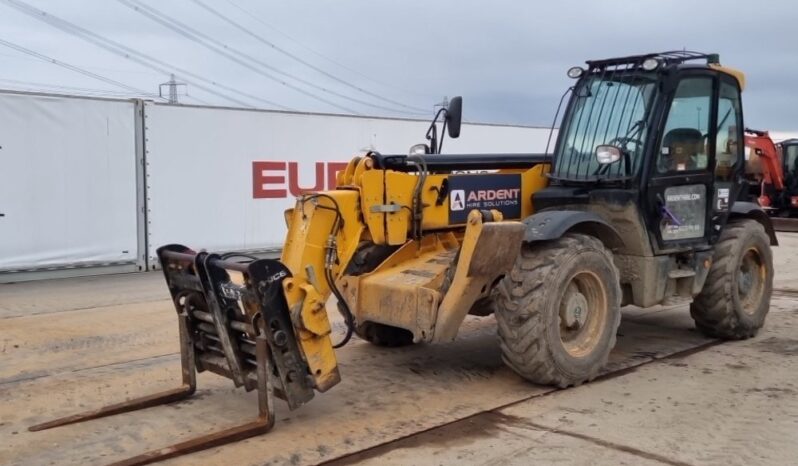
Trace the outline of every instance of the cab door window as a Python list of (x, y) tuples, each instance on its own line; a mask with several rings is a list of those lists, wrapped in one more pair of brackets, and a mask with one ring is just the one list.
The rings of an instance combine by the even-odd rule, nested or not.
[(708, 159), (707, 140), (705, 136), (709, 131), (709, 127), (711, 112), (713, 81), (712, 77), (689, 77), (681, 80), (678, 86), (670, 107), (660, 147), (657, 164), (657, 171), (663, 174), (707, 169)]
[(716, 140), (716, 153), (715, 176), (716, 181), (731, 181), (734, 169), (738, 162), (739, 151), (742, 143), (740, 130), (741, 108), (739, 94), (737, 87), (722, 79), (719, 89), (718, 114)]
[(715, 137), (714, 201), (713, 208), (715, 213), (714, 220), (716, 226), (720, 226), (725, 220), (725, 216), (730, 207), (731, 199), (735, 196), (733, 178), (739, 166), (743, 162), (741, 152), (744, 147), (744, 143), (741, 124), (742, 118), (740, 98), (738, 87), (730, 78), (721, 77), (718, 94), (717, 123)]

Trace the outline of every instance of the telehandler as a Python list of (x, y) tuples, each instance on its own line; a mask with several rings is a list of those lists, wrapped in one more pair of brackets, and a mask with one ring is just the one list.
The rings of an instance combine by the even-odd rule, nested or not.
[[(720, 339), (744, 339), (757, 334), (769, 309), (773, 277), (771, 246), (778, 243), (769, 218), (757, 204), (739, 200), (745, 159), (741, 96), (744, 74), (720, 65), (718, 55), (678, 51), (591, 61), (567, 71), (575, 81), (561, 101), (570, 94), (552, 153), (540, 154), (441, 155), (444, 134), (454, 138), (460, 133), (461, 99), (456, 98), (436, 115), (427, 134), (428, 143), (413, 146), (409, 155), (388, 155), (372, 152), (352, 159), (331, 191), (302, 194), (285, 214), (288, 230), (280, 261), (209, 253), (174, 244), (160, 247), (158, 255), (179, 321), (183, 383), (179, 388), (34, 426), (39, 430), (178, 400), (194, 393), (197, 372), (210, 371), (258, 393), (259, 417), (253, 422), (131, 458), (122, 464), (143, 464), (253, 436), (274, 426), (273, 397), (280, 397), (294, 410), (337, 384), (341, 379), (334, 349), (355, 334), (376, 345), (394, 346), (452, 341), (467, 314), (495, 315), (503, 360), (513, 370), (530, 382), (567, 387), (595, 379), (614, 345), (622, 307), (686, 303), (699, 331)], [(334, 343), (326, 305), (333, 294), (348, 330), (340, 343)]]

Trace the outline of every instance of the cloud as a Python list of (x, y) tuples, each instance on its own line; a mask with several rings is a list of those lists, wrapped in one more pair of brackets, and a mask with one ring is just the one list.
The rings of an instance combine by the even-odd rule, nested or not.
[[(792, 2), (780, 0), (759, 4), (753, 12), (748, 1), (633, 0), (522, 2), (515, 0), (495, 0), (489, 3), (463, 0), (376, 2), (372, 0), (220, 1), (204, 0), (224, 14), (291, 53), (357, 86), (389, 99), (428, 110), (445, 95), (463, 94), (465, 116), (470, 120), (548, 126), (564, 89), (570, 84), (564, 70), (587, 59), (685, 48), (720, 53), (723, 63), (747, 72), (748, 86), (743, 98), (747, 125), (784, 130), (798, 130), (798, 95), (794, 90), (798, 77), (798, 64), (792, 27), (798, 23), (798, 13)], [(221, 83), (300, 110), (335, 111), (329, 105), (295, 91), (200, 46), (115, 1), (99, 0), (27, 0), (30, 4), (128, 46)], [(149, 70), (20, 13), (0, 2), (0, 37), (136, 87), (155, 91), (169, 76)], [(344, 86), (266, 46), (186, 0), (166, 2), (141, 1), (203, 32), (225, 44), (336, 93), (371, 101), (375, 98)], [(108, 89), (108, 85), (0, 48), (1, 78)], [(311, 91), (371, 115), (390, 113), (348, 102), (316, 90)], [(191, 85), (187, 92), (205, 102), (230, 104)]]

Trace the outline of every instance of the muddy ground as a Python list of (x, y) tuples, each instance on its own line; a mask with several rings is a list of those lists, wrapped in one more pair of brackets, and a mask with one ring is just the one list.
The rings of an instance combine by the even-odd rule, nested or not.
[[(376, 348), (358, 339), (337, 352), (344, 382), (292, 413), (279, 404), (275, 429), (266, 435), (164, 462), (168, 464), (432, 464), (658, 464), (681, 465), (726, 464), (796, 464), (798, 441), (798, 234), (782, 234), (776, 255), (776, 292), (767, 324), (757, 338), (741, 342), (718, 343), (695, 333), (686, 306), (648, 310), (626, 309), (615, 351), (602, 379), (580, 387), (560, 391), (525, 383), (501, 364), (493, 318), (469, 318), (456, 343), (393, 349)], [(180, 384), (176, 318), (158, 272), (0, 285), (0, 464), (103, 464), (252, 419), (256, 414), (255, 394), (233, 389), (230, 381), (211, 374), (200, 374), (197, 393), (192, 399), (146, 410), (35, 433), (27, 432), (28, 425)]]

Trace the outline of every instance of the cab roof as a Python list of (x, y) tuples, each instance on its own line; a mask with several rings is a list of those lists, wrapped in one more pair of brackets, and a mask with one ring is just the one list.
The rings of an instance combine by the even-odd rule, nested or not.
[[(704, 66), (734, 77), (738, 82), (742, 91), (745, 86), (745, 75), (741, 71), (722, 66), (719, 60), (719, 55), (715, 53), (706, 53), (690, 51), (667, 51), (661, 52), (597, 60), (591, 60), (586, 62), (589, 68), (588, 72), (607, 72), (609, 67), (620, 71), (640, 68), (646, 60), (655, 59), (665, 66), (676, 66), (680, 67), (695, 66)], [(696, 61), (703, 61), (703, 63), (692, 63)]]

